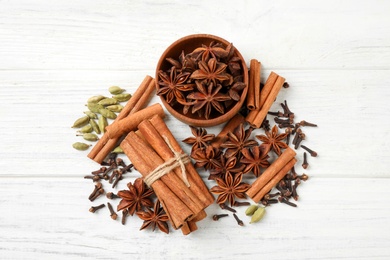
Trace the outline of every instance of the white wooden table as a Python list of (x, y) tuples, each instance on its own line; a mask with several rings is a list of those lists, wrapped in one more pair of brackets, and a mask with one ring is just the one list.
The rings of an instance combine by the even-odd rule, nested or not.
[[(390, 173), (390, 127), (388, 102), (390, 97), (390, 3), (386, 1), (189, 1), (150, 1), (54, 0), (50, 1), (2, 0), (0, 4), (0, 186), (0, 259), (69, 259), (73, 258), (106, 259), (128, 258), (135, 259), (390, 259)], [(299, 188), (301, 198), (296, 209), (281, 204), (270, 207), (265, 218), (260, 223), (249, 225), (242, 208), (238, 213), (246, 223), (245, 227), (238, 226), (232, 218), (214, 222), (209, 218), (199, 223), (199, 230), (187, 236), (171, 229), (171, 234), (138, 230), (142, 222), (136, 218), (128, 218), (126, 227), (110, 219), (106, 210), (93, 214), (87, 211), (91, 205), (87, 197), (94, 186), (82, 177), (99, 166), (86, 157), (86, 152), (74, 151), (70, 144), (78, 140), (70, 126), (83, 110), (86, 99), (91, 95), (105, 93), (110, 85), (118, 85), (133, 93), (146, 74), (153, 75), (160, 54), (176, 39), (193, 33), (210, 33), (231, 41), (240, 50), (247, 62), (253, 57), (263, 63), (263, 78), (273, 71), (285, 77), (292, 87), (282, 90), (273, 108), (285, 98), (299, 119), (317, 122), (318, 128), (305, 129), (308, 137), (307, 144), (319, 153), (319, 158), (309, 158), (310, 167), (305, 171), (311, 178)], [(167, 123), (179, 141), (190, 135), (189, 128), (168, 115)], [(222, 211), (214, 204), (206, 209), (209, 216)], [(220, 128), (216, 127), (208, 130), (216, 134)], [(92, 204), (107, 202), (103, 197)], [(128, 180), (132, 180), (138, 175), (134, 172)], [(155, 96), (151, 102), (160, 102)]]

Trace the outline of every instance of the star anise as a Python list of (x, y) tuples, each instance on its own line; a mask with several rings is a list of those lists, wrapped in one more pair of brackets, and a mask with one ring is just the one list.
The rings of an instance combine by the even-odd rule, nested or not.
[(207, 147), (214, 138), (216, 136), (213, 134), (208, 134), (206, 129), (202, 128), (198, 128), (191, 126), (190, 125), (191, 131), (194, 137), (190, 137), (183, 140), (181, 141), (187, 144), (192, 145), (192, 150), (194, 150), (198, 148), (202, 148)]
[(196, 85), (199, 92), (195, 92), (191, 93), (186, 97), (189, 99), (196, 100), (196, 102), (192, 108), (192, 114), (201, 109), (204, 108), (204, 115), (207, 120), (210, 115), (213, 108), (223, 115), (224, 111), (224, 106), (220, 103), (225, 101), (230, 100), (230, 97), (224, 94), (220, 93), (222, 86), (218, 84), (215, 88), (212, 82), (206, 88), (202, 82), (196, 81)]
[(142, 207), (153, 207), (153, 203), (149, 197), (154, 193), (152, 189), (147, 188), (142, 178), (138, 178), (134, 181), (133, 185), (130, 181), (127, 185), (130, 190), (123, 190), (118, 192), (118, 196), (122, 198), (122, 199), (117, 207), (118, 212), (119, 211), (124, 209), (128, 209), (128, 213), (133, 216), (134, 212), (142, 210)]
[(198, 148), (194, 150), (191, 154), (191, 156), (196, 162), (194, 166), (197, 168), (201, 168), (202, 167), (206, 170), (212, 169), (214, 168), (214, 164), (212, 163), (212, 159), (214, 159), (219, 158), (221, 154), (221, 150), (219, 149), (214, 148), (214, 147), (210, 145), (205, 148)]
[(211, 57), (216, 59), (217, 58), (224, 58), (228, 56), (229, 52), (223, 48), (222, 44), (220, 43), (215, 43), (213, 40), (209, 45), (209, 46), (202, 44), (202, 46), (195, 49), (190, 55), (196, 59), (197, 60), (199, 60), (206, 61)]
[(217, 185), (210, 189), (211, 192), (218, 195), (217, 202), (219, 204), (229, 201), (230, 205), (233, 206), (236, 197), (242, 199), (246, 199), (245, 193), (249, 187), (249, 184), (241, 182), (243, 175), (242, 173), (237, 174), (233, 177), (231, 173), (227, 173), (224, 179), (218, 178), (216, 179)]
[(190, 72), (180, 72), (178, 75), (177, 72), (176, 67), (173, 66), (170, 70), (169, 77), (167, 72), (159, 71), (159, 79), (158, 86), (157, 95), (161, 96), (161, 95), (165, 96), (166, 102), (170, 104), (177, 100), (180, 103), (185, 103), (186, 101), (185, 97), (183, 93), (189, 91), (193, 90), (194, 84), (187, 84), (186, 82), (190, 75)]
[(239, 161), (245, 165), (245, 169), (242, 171), (245, 173), (252, 171), (257, 178), (261, 175), (261, 168), (267, 168), (270, 164), (268, 160), (267, 159), (269, 158), (268, 153), (269, 149), (269, 145), (267, 145), (261, 144), (263, 145), (251, 147), (250, 149), (246, 148), (242, 149), (242, 152), (243, 158)]
[(282, 154), (281, 153), (281, 149), (286, 149), (288, 146), (283, 140), (287, 137), (288, 133), (278, 134), (278, 129), (276, 125), (272, 128), (271, 132), (267, 131), (266, 130), (266, 135), (256, 135), (256, 139), (257, 138), (263, 142), (263, 144), (267, 144), (271, 146), (272, 150), (278, 155)]
[(233, 83), (233, 77), (225, 71), (227, 67), (228, 66), (224, 63), (219, 62), (214, 58), (212, 58), (207, 61), (209, 62), (203, 61), (199, 61), (198, 63), (199, 69), (195, 71), (191, 74), (190, 78), (203, 81), (204, 80), (208, 83), (213, 82), (214, 86), (224, 81), (228, 80), (230, 85), (231, 84)]
[(249, 129), (245, 130), (244, 131), (244, 126), (245, 125), (241, 124), (237, 127), (236, 127), (234, 131), (228, 133), (228, 140), (220, 146), (223, 148), (227, 148), (225, 155), (227, 157), (233, 157), (238, 156), (241, 154), (241, 150), (244, 148), (250, 147), (254, 146), (258, 144), (255, 140), (248, 140), (253, 130), (254, 129), (250, 127)]
[(160, 202), (157, 200), (154, 206), (153, 210), (146, 208), (146, 211), (141, 211), (136, 213), (140, 219), (144, 220), (144, 221), (140, 229), (141, 230), (145, 229), (146, 228), (151, 227), (153, 231), (154, 231), (157, 226), (162, 232), (169, 233), (169, 230), (167, 222), (169, 219), (167, 215), (164, 211), (162, 207), (160, 207)]
[(209, 179), (224, 178), (228, 173), (234, 175), (238, 173), (242, 172), (245, 167), (244, 165), (240, 165), (238, 159), (234, 156), (227, 158), (223, 155), (225, 154), (221, 154), (219, 158), (219, 160), (213, 159), (211, 161), (214, 167), (211, 169)]

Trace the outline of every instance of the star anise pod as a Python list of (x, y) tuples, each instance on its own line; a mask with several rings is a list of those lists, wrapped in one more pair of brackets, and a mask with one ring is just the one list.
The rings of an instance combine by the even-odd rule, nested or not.
[(217, 202), (219, 204), (229, 201), (230, 205), (233, 206), (236, 197), (241, 199), (245, 199), (246, 197), (245, 193), (249, 187), (249, 184), (241, 182), (243, 175), (242, 173), (237, 174), (233, 177), (231, 173), (227, 173), (224, 179), (220, 178), (216, 178), (217, 185), (210, 189), (211, 192), (218, 195)]
[(226, 72), (226, 67), (228, 66), (224, 63), (219, 62), (214, 58), (210, 58), (207, 63), (204, 61), (199, 61), (198, 65), (199, 69), (195, 71), (191, 74), (190, 78), (203, 81), (204, 80), (208, 83), (213, 82), (214, 86), (218, 83), (220, 83), (227, 80), (229, 81), (229, 85), (233, 83), (233, 78), (230, 74)]
[(286, 149), (288, 146), (283, 140), (287, 137), (288, 133), (278, 134), (278, 129), (276, 125), (272, 128), (271, 132), (269, 131), (265, 131), (266, 135), (256, 135), (256, 137), (264, 143), (270, 145), (272, 150), (278, 155), (282, 154), (281, 153), (281, 149)]
[(160, 207), (160, 202), (157, 200), (154, 206), (153, 210), (146, 208), (146, 211), (141, 211), (136, 213), (140, 219), (144, 220), (144, 221), (140, 229), (141, 230), (145, 229), (146, 228), (151, 227), (153, 231), (154, 231), (157, 226), (162, 232), (169, 233), (169, 229), (167, 223), (169, 219), (167, 215), (164, 211), (162, 207)]
[(197, 60), (207, 61), (210, 57), (215, 58), (224, 58), (228, 56), (229, 52), (223, 48), (223, 47), (221, 43), (215, 43), (213, 40), (209, 45), (209, 46), (202, 44), (202, 46), (195, 49), (190, 55), (196, 59)]
[(241, 154), (241, 150), (244, 148), (251, 147), (259, 144), (254, 140), (248, 140), (253, 130), (254, 129), (250, 127), (249, 129), (245, 130), (244, 129), (244, 124), (241, 124), (237, 127), (236, 127), (234, 131), (228, 133), (228, 140), (220, 146), (223, 148), (227, 148), (225, 155), (227, 157), (231, 157), (240, 156)]
[(138, 178), (134, 181), (133, 185), (130, 181), (127, 185), (130, 190), (123, 190), (118, 192), (118, 196), (122, 198), (122, 199), (117, 207), (118, 212), (119, 211), (124, 209), (128, 209), (128, 213), (133, 216), (134, 212), (142, 210), (142, 207), (153, 207), (153, 203), (149, 197), (154, 193), (152, 189), (147, 188), (142, 178)]
[(183, 92), (185, 92), (193, 90), (194, 85), (186, 82), (190, 75), (190, 72), (180, 72), (178, 75), (177, 72), (176, 67), (173, 66), (170, 70), (170, 75), (163, 71), (159, 71), (159, 77), (157, 95), (161, 96), (161, 95), (165, 96), (166, 102), (170, 104), (177, 100), (179, 103), (185, 103), (186, 100)]
[(245, 165), (245, 167), (243, 171), (245, 173), (252, 171), (257, 178), (261, 175), (261, 168), (267, 168), (270, 164), (268, 160), (267, 159), (269, 158), (268, 153), (269, 149), (269, 145), (261, 144), (263, 145), (251, 147), (250, 149), (246, 148), (242, 149), (242, 152), (243, 158), (239, 161)]
[(210, 115), (213, 108), (223, 115), (224, 111), (224, 108), (221, 103), (225, 101), (230, 100), (230, 97), (224, 94), (220, 93), (222, 86), (218, 84), (214, 89), (213, 83), (210, 83), (206, 89), (202, 82), (196, 81), (196, 85), (199, 92), (195, 92), (191, 93), (186, 97), (189, 99), (196, 100), (196, 102), (192, 108), (192, 114), (201, 109), (204, 108), (204, 115), (207, 120)]
[(181, 141), (187, 144), (192, 145), (192, 150), (194, 150), (198, 148), (202, 148), (207, 147), (214, 138), (216, 136), (213, 134), (208, 134), (206, 129), (202, 128), (198, 128), (191, 126), (190, 125), (191, 131), (194, 137), (190, 137), (183, 140)]
[(210, 145), (204, 148), (198, 148), (194, 150), (191, 154), (191, 156), (195, 161), (196, 162), (194, 166), (197, 168), (201, 168), (202, 167), (206, 170), (212, 169), (214, 168), (214, 164), (212, 163), (212, 159), (214, 159), (219, 158), (221, 154), (221, 150), (219, 149), (214, 148), (214, 147)]
[(213, 159), (211, 161), (214, 167), (211, 169), (209, 179), (224, 178), (229, 173), (233, 175), (242, 172), (245, 167), (244, 165), (240, 165), (237, 158), (238, 157), (232, 156), (228, 158), (225, 157), (222, 153), (219, 158), (219, 160)]

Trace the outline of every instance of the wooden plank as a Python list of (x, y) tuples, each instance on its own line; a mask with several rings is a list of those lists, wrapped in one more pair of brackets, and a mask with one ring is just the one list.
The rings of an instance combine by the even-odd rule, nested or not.
[[(0, 156), (5, 159), (0, 161), (1, 176), (83, 176), (99, 166), (86, 158), (86, 152), (74, 151), (70, 144), (83, 139), (75, 137), (75, 130), (70, 128), (76, 118), (83, 115), (85, 101), (89, 96), (99, 94), (109, 94), (107, 90), (110, 85), (119, 85), (132, 93), (147, 73), (152, 75), (153, 71), (36, 71), (0, 71), (0, 97), (2, 126), (0, 130), (1, 136), (5, 137), (1, 143)], [(290, 89), (283, 89), (271, 110), (280, 110), (279, 103), (286, 99), (291, 109), (295, 112), (296, 121), (305, 120), (319, 124), (318, 128), (303, 128), (308, 138), (304, 143), (319, 153), (319, 158), (309, 158), (308, 174), (318, 176), (359, 177), (363, 176), (380, 177), (389, 177), (386, 161), (390, 159), (390, 141), (386, 136), (390, 123), (383, 118), (389, 118), (390, 112), (386, 107), (390, 96), (388, 71), (363, 70), (339, 72), (335, 70), (276, 70), (279, 74), (284, 76), (291, 85)], [(191, 135), (190, 128), (168, 114), (167, 123), (178, 140), (182, 140)], [(220, 127), (208, 128), (210, 133), (219, 133)], [(298, 149), (299, 166), (302, 162), (302, 150)], [(357, 158), (364, 155), (365, 159), (362, 163), (356, 163)], [(265, 78), (271, 72), (266, 69), (261, 78)], [(183, 144), (185, 150), (190, 153), (190, 147)], [(157, 95), (151, 102), (159, 102)], [(256, 130), (253, 134), (261, 134), (262, 130)], [(16, 138), (5, 138), (12, 135)], [(14, 167), (21, 164), (24, 167)]]
[[(93, 185), (77, 178), (51, 178), (0, 178), (0, 254), (3, 259), (35, 259), (80, 257), (94, 259), (131, 257), (135, 259), (166, 259), (171, 258), (222, 259), (231, 258), (238, 259), (260, 257), (267, 259), (283, 259), (288, 255), (288, 259), (328, 259), (333, 258), (354, 259), (358, 258), (373, 259), (385, 259), (390, 257), (389, 242), (390, 210), (387, 206), (389, 179), (369, 179), (313, 178), (299, 186), (300, 199), (298, 209), (280, 204), (269, 207), (265, 216), (261, 222), (249, 225), (249, 218), (244, 215), (245, 208), (238, 208), (238, 215), (245, 223), (244, 227), (238, 226), (232, 215), (217, 222), (210, 220), (213, 214), (226, 213), (214, 205), (206, 209), (209, 216), (198, 224), (199, 230), (185, 238), (180, 231), (173, 231), (168, 235), (160, 232), (138, 231), (142, 221), (135, 216), (127, 218), (127, 224), (122, 226), (119, 220), (113, 221), (109, 216), (107, 207), (94, 214), (87, 211), (91, 204), (95, 205), (107, 202), (106, 198), (100, 198), (92, 204), (86, 199)], [(112, 201), (115, 206), (119, 201)]]
[[(233, 42), (248, 61), (252, 58), (260, 59), (265, 68), (342, 69), (388, 69), (390, 64), (390, 24), (388, 23), (389, 3), (384, 1), (370, 2), (341, 1), (334, 0), (309, 3), (302, 1), (246, 1), (237, 6), (236, 1), (227, 1), (222, 8), (218, 1), (195, 1), (189, 6), (187, 2), (177, 1), (158, 3), (135, 1), (117, 1), (111, 5), (102, 0), (74, 1), (24, 1), (14, 1), (9, 5), (7, 0), (0, 3), (0, 36), (2, 40), (0, 47), (0, 69), (65, 69), (69, 70), (88, 69), (108, 69), (125, 70), (154, 69), (160, 56), (169, 45), (179, 38), (194, 33), (208, 33), (217, 35)], [(218, 22), (211, 22), (210, 17), (219, 16)], [(197, 19), (189, 19), (195, 15)]]

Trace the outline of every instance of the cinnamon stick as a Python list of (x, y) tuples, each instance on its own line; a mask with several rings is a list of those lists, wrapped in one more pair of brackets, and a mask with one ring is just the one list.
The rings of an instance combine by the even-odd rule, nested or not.
[(294, 150), (289, 147), (285, 149), (281, 155), (263, 172), (263, 174), (254, 181), (251, 186), (247, 191), (246, 193), (249, 197), (253, 199), (258, 192), (280, 171), (287, 163), (295, 157), (296, 153)]
[(254, 127), (259, 128), (261, 125), (269, 110), (276, 98), (285, 81), (285, 78), (278, 76), (274, 84), (273, 85), (271, 90), (260, 110), (253, 110), (247, 115), (246, 120), (249, 123)]
[(253, 110), (260, 109), (260, 82), (261, 68), (261, 64), (258, 60), (254, 59), (253, 58), (250, 62), (249, 81), (248, 91), (247, 98), (247, 107), (249, 110)]
[(183, 235), (187, 235), (194, 231), (198, 229), (195, 221), (192, 220), (190, 221), (185, 222), (181, 228)]
[(221, 131), (214, 139), (211, 143), (211, 145), (215, 148), (219, 148), (221, 144), (225, 142), (228, 138), (227, 133), (232, 132), (233, 132), (233, 130), (241, 124), (245, 122), (245, 118), (240, 114), (236, 114), (233, 118), (230, 119), (228, 123), (227, 122)]
[(260, 108), (258, 109), (261, 109), (261, 106), (265, 103), (265, 99), (266, 100), (278, 77), (278, 74), (274, 73), (276, 72), (271, 72), (264, 85), (260, 94)]
[(157, 104), (152, 105), (137, 112), (119, 121), (117, 121), (106, 127), (106, 130), (108, 134), (109, 138), (118, 138), (125, 134), (126, 134), (131, 131), (136, 129), (139, 123), (143, 122), (142, 121), (155, 115), (159, 115), (160, 117), (164, 117), (165, 115), (162, 107), (159, 103), (155, 103)]
[(278, 184), (280, 180), (282, 180), (284, 176), (288, 173), (295, 164), (297, 161), (297, 159), (293, 158), (284, 166), (279, 171), (261, 190), (253, 197), (252, 198), (253, 201), (257, 203), (274, 187)]
[[(163, 181), (160, 179), (157, 180), (151, 185), (157, 196), (163, 206), (165, 211), (170, 219), (172, 225), (175, 229), (179, 228), (189, 219), (194, 215), (193, 213)], [(138, 137), (134, 132), (130, 132), (122, 142), (121, 141), (121, 146), (125, 153), (137, 169), (145, 178), (149, 173), (155, 169), (155, 164), (151, 161), (145, 158), (145, 152), (141, 150), (138, 144), (139, 139), (134, 139)]]
[[(207, 206), (211, 205), (214, 201), (214, 198), (194, 167), (192, 163), (187, 163), (185, 166), (188, 179), (191, 185), (194, 185), (194, 191), (198, 196), (201, 201)], [(179, 153), (183, 153), (183, 150), (166, 125), (163, 120), (160, 116), (155, 116), (150, 119), (151, 123), (157, 131), (161, 136), (165, 136), (169, 141), (175, 151)], [(195, 188), (196, 189), (200, 190), (195, 192)]]
[[(134, 93), (132, 97), (126, 104), (122, 110), (118, 115), (114, 122), (122, 119), (140, 110), (146, 105), (155, 89), (155, 81), (151, 76), (147, 75), (142, 82), (138, 88)], [(104, 159), (118, 144), (120, 138), (114, 138), (110, 139), (106, 131), (104, 134), (98, 141), (87, 156), (91, 159), (99, 163), (101, 163)]]

